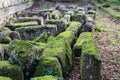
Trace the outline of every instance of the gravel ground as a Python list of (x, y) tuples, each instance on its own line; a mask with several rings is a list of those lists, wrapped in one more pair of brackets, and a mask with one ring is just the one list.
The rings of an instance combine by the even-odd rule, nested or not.
[(120, 78), (120, 20), (115, 19), (111, 18), (112, 17), (107, 14), (103, 13), (100, 11), (98, 11), (97, 19), (96, 20), (96, 24), (98, 28), (98, 25), (100, 30), (101, 30), (100, 32), (96, 31), (95, 34), (95, 41), (97, 45), (99, 48), (99, 52), (101, 57), (102, 63), (102, 68), (101, 72), (102, 74), (103, 80), (119, 80)]

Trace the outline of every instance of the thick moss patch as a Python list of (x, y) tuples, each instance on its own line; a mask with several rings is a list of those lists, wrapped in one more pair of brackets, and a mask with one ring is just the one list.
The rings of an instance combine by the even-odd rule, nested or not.
[(11, 78), (7, 77), (0, 76), (0, 80), (13, 80)]
[(101, 67), (101, 61), (100, 57), (98, 53), (98, 50), (96, 46), (93, 42), (85, 42), (87, 43), (83, 43), (82, 46), (82, 51), (80, 63), (81, 68), (80, 66), (81, 71), (80, 69), (81, 77), (81, 79), (84, 79), (82, 80), (87, 79), (91, 79), (92, 76), (92, 79), (100, 79), (101, 77), (100, 71)]
[(48, 33), (44, 34), (46, 33), (42, 33), (40, 36), (34, 39), (35, 42), (42, 42), (46, 43), (48, 38), (50, 37), (50, 34), (46, 34)]
[(62, 77), (62, 71), (61, 66), (57, 58), (55, 57), (46, 56), (42, 56), (39, 58), (39, 62), (34, 74), (35, 77), (47, 75), (52, 75), (58, 77)]
[(9, 44), (11, 42), (11, 38), (9, 36), (0, 34), (0, 43), (5, 44)]
[(70, 45), (68, 41), (63, 38), (59, 37), (60, 38), (57, 37), (55, 38), (49, 38), (48, 41), (47, 45), (45, 50), (44, 50), (42, 55), (45, 56), (51, 56), (56, 57), (59, 61), (61, 65), (64, 72), (62, 73), (66, 73), (69, 69), (70, 70), (72, 66), (72, 53)]
[(61, 33), (56, 37), (61, 37), (67, 39), (70, 44), (73, 44), (74, 39), (75, 41), (75, 36), (73, 32), (71, 31), (65, 31)]
[(92, 42), (93, 40), (93, 33), (91, 32), (85, 32), (81, 33), (76, 42), (74, 46), (75, 47), (81, 47), (82, 44), (88, 42)]
[(83, 43), (92, 42), (93, 42), (93, 33), (91, 32), (84, 32), (80, 34), (76, 42), (73, 47), (74, 52), (76, 56), (80, 56), (81, 55), (81, 51), (82, 45)]
[(26, 67), (31, 67), (29, 66), (33, 64), (32, 63), (35, 59), (36, 57), (35, 56), (37, 55), (36, 48), (31, 44), (26, 41), (19, 40), (15, 40), (13, 41), (9, 44), (8, 49), (10, 53), (9, 52), (10, 57), (9, 60), (11, 64), (14, 64), (19, 65), (23, 67), (25, 66)]
[(7, 61), (0, 61), (0, 75), (2, 76), (9, 77), (13, 80), (25, 80), (23, 79), (23, 75), (22, 68), (21, 67), (9, 64), (9, 62)]
[(50, 75), (45, 75), (47, 76), (40, 77), (36, 77), (29, 79), (32, 80), (59, 80), (55, 77)]
[(80, 29), (82, 24), (79, 22), (73, 22), (75, 21), (71, 22), (69, 26), (66, 30), (67, 31), (72, 31), (75, 35), (79, 35), (78, 34), (81, 30)]

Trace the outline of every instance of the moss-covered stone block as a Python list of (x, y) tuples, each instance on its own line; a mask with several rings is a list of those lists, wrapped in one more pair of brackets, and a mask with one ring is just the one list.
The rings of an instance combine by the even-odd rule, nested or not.
[(40, 36), (40, 34), (45, 33), (47, 33), (53, 36), (55, 36), (57, 33), (57, 26), (55, 25), (46, 25), (42, 26), (41, 25), (37, 26), (32, 26), (26, 27), (16, 28), (15, 30), (20, 33), (21, 39), (26, 40), (35, 40), (33, 39)]
[(95, 26), (94, 19), (92, 18), (88, 15), (86, 18), (86, 22), (82, 27), (82, 32), (93, 32), (94, 34)]
[(80, 56), (81, 55), (81, 51), (82, 45), (83, 43), (92, 42), (93, 42), (93, 33), (91, 32), (84, 32), (80, 34), (76, 42), (73, 47), (73, 49), (75, 56)]
[(50, 36), (50, 34), (46, 33), (42, 33), (40, 36), (35, 38), (34, 41), (36, 42), (40, 42), (47, 43), (47, 40)]
[(46, 56), (42, 56), (39, 58), (39, 62), (37, 67), (34, 73), (34, 75), (35, 77), (48, 75), (52, 75), (58, 77), (62, 77), (62, 71), (61, 66), (57, 58), (55, 57)]
[(0, 80), (13, 80), (9, 77), (6, 77), (0, 76)]
[(8, 36), (1, 33), (0, 36), (0, 43), (5, 44), (9, 44), (11, 42), (11, 38)]
[(71, 69), (72, 65), (72, 53), (70, 45), (68, 41), (63, 38), (59, 37), (59, 39), (57, 36), (56, 38), (52, 38), (48, 39), (47, 47), (46, 48), (43, 52), (43, 55), (46, 56), (52, 56), (58, 58), (59, 62), (60, 61), (63, 71), (67, 71), (66, 72)]
[(35, 59), (37, 55), (37, 50), (34, 46), (34, 45), (31, 44), (26, 41), (20, 40), (13, 40), (9, 45), (8, 47), (9, 53), (8, 53), (10, 57), (9, 60), (10, 63), (13, 64), (19, 65), (23, 67), (24, 69), (24, 67), (29, 68), (31, 66)]
[(0, 46), (0, 60), (3, 60), (4, 58), (4, 51), (5, 53), (3, 45), (1, 43)]
[(16, 28), (24, 27), (29, 26), (27, 27), (31, 26), (35, 26), (39, 24), (38, 23), (37, 21), (30, 21), (28, 22), (22, 22), (10, 24), (6, 25), (6, 27), (11, 28), (9, 29), (14, 30)]
[(80, 29), (82, 25), (80, 22), (72, 21), (74, 22), (71, 22), (69, 26), (66, 30), (67, 31), (72, 31), (75, 35), (76, 37), (81, 30)]
[(31, 41), (27, 41), (30, 43), (33, 45), (34, 45), (38, 52), (38, 59), (42, 54), (42, 53), (46, 47), (47, 45), (46, 44), (48, 43), (37, 42)]
[(83, 43), (82, 46), (82, 51), (80, 63), (80, 67), (81, 71), (80, 69), (81, 78), (82, 80), (86, 80), (90, 79), (97, 80), (95, 79), (100, 80), (101, 80), (101, 72), (100, 74), (101, 68), (101, 61), (100, 57), (98, 53), (98, 50), (96, 46), (93, 42), (85, 42), (87, 43)]
[(70, 44), (72, 45), (74, 43), (75, 37), (74, 33), (71, 31), (65, 31), (61, 33), (56, 37), (61, 37), (67, 39)]
[(63, 22), (60, 20), (48, 20), (44, 23), (48, 24), (52, 24), (57, 25), (57, 34), (58, 34), (66, 29), (66, 27), (64, 23), (65, 22)]
[[(7, 61), (0, 61), (0, 74), (1, 76), (10, 77), (11, 79), (10, 80), (12, 79), (13, 80), (24, 80), (22, 68), (21, 67), (9, 64), (9, 62)], [(0, 80), (1, 80), (2, 77), (0, 77)], [(8, 80), (10, 79), (8, 77), (8, 79)], [(5, 80), (5, 79), (4, 78), (4, 80)], [(6, 80), (7, 80), (7, 79), (6, 79)]]
[(32, 80), (59, 80), (57, 78), (51, 75), (45, 75), (47, 76), (40, 77), (36, 77), (29, 79)]

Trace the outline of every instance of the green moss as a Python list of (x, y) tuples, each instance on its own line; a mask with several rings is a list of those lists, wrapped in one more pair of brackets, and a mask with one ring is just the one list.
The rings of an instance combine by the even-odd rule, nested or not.
[(82, 44), (82, 49), (81, 62), (81, 70), (83, 66), (83, 62), (84, 56), (86, 54), (92, 55), (96, 60), (100, 61), (101, 60), (98, 53), (98, 49), (97, 48), (93, 42), (87, 42)]
[(13, 80), (11, 78), (7, 77), (0, 76), (0, 80)]
[(44, 33), (42, 34), (38, 37), (33, 40), (36, 42), (41, 42), (46, 43), (48, 38), (50, 37), (50, 34), (46, 34)]
[(61, 21), (59, 20), (47, 20), (47, 24), (56, 24)]
[(39, 24), (35, 21), (31, 21), (33, 22), (29, 22), (19, 23), (14, 23), (14, 25), (12, 26), (17, 27), (22, 27), (27, 26), (33, 24), (31, 25), (35, 25)]
[(32, 80), (59, 80), (55, 77), (50, 75), (45, 75), (47, 76), (40, 77), (36, 77), (29, 79)]
[(37, 42), (31, 41), (27, 41), (30, 43), (35, 46), (38, 52), (38, 56), (40, 57), (41, 56), (43, 51), (46, 47), (46, 44), (48, 43)]
[(90, 42), (94, 41), (93, 40), (93, 33), (91, 32), (85, 32), (81, 33), (76, 42), (74, 46), (75, 47), (81, 47), (83, 43)]
[(34, 46), (34, 45), (31, 44), (26, 41), (20, 40), (14, 40), (9, 44), (8, 49), (11, 55), (10, 56), (10, 63), (20, 65), (22, 65), (20, 66), (25, 65), (26, 67), (30, 67), (30, 66), (35, 58), (36, 54), (37, 54), (36, 49)]
[(71, 22), (69, 26), (66, 30), (67, 31), (72, 31), (76, 36), (78, 32), (80, 32), (81, 23), (79, 22), (73, 22), (75, 21)]
[(108, 8), (106, 7), (110, 7), (110, 4), (108, 3), (103, 3), (102, 6)]
[(59, 60), (61, 64), (63, 71), (66, 71), (71, 69), (72, 65), (72, 52), (69, 42), (63, 38), (59, 37), (60, 38), (57, 37), (55, 38), (49, 38), (48, 41), (46, 49), (43, 51), (43, 55), (46, 56), (50, 56), (57, 57)]
[(87, 43), (83, 43), (82, 48), (82, 54), (87, 53), (94, 55), (95, 55), (95, 58), (98, 59), (99, 59), (97, 55), (98, 51), (97, 48), (93, 42), (85, 42)]
[[(90, 76), (90, 75), (94, 78), (92, 79), (97, 79), (95, 78), (99, 79), (100, 78), (100, 74), (101, 62), (100, 56), (99, 56), (97, 47), (96, 46), (93, 42), (85, 42), (87, 43), (83, 43), (82, 46), (82, 51), (80, 63), (80, 70), (81, 68), (80, 72), (83, 80), (84, 79), (88, 79)], [(91, 62), (88, 62), (89, 61)], [(89, 68), (86, 68), (87, 67)]]
[(11, 42), (11, 38), (10, 37), (5, 35), (6, 36), (2, 36), (0, 40), (0, 43), (7, 44), (9, 44)]
[(56, 37), (62, 37), (68, 40), (68, 41), (71, 45), (75, 39), (75, 36), (73, 32), (71, 31), (65, 31), (61, 33)]
[(39, 60), (39, 63), (37, 69), (35, 71), (34, 76), (38, 76), (36, 77), (40, 76), (49, 75), (53, 75), (58, 77), (62, 77), (62, 71), (61, 66), (57, 58), (55, 57), (45, 56), (41, 56)]
[(21, 67), (9, 64), (9, 62), (7, 61), (0, 61), (0, 75), (2, 76), (9, 77), (14, 80), (23, 80), (23, 73)]

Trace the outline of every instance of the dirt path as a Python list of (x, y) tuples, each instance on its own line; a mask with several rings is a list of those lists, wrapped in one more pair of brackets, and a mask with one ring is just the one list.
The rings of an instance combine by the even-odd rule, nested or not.
[(96, 22), (97, 30), (99, 30), (95, 32), (95, 41), (97, 45), (99, 48), (99, 52), (101, 57), (102, 63), (102, 69), (101, 73), (102, 73), (103, 80), (118, 80), (118, 77), (120, 80), (120, 20), (115, 19), (111, 18), (108, 14), (106, 14), (103, 12), (102, 11), (98, 11), (97, 16)]

